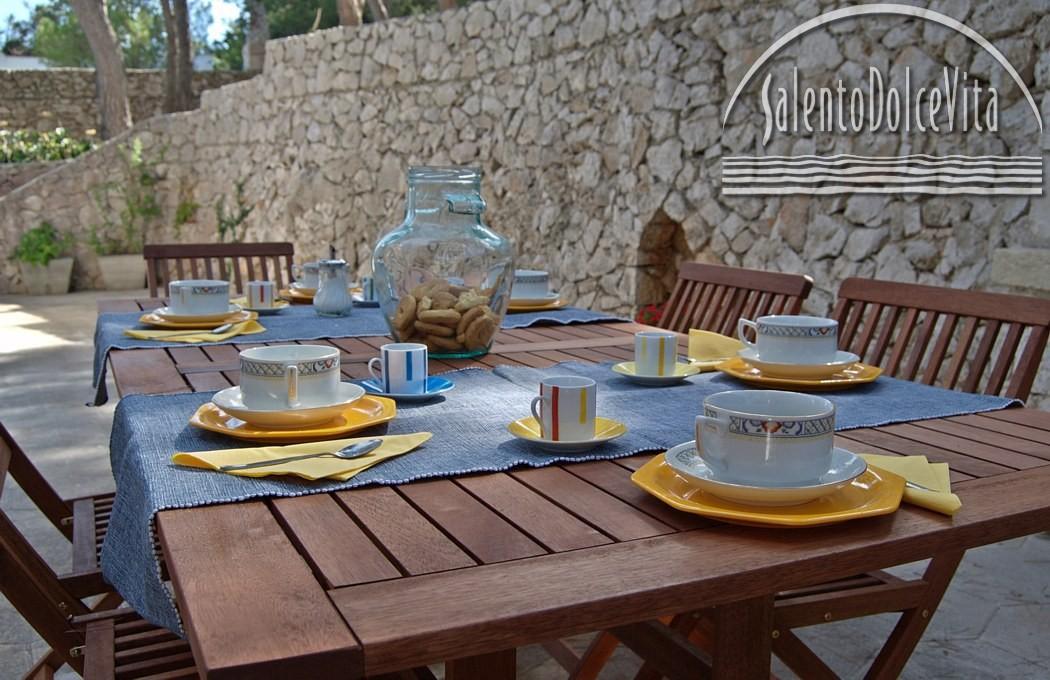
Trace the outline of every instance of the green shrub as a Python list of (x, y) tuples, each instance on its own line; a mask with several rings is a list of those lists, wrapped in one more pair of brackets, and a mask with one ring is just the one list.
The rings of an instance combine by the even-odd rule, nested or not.
[(72, 247), (74, 237), (69, 233), (60, 233), (50, 223), (45, 221), (38, 226), (23, 233), (10, 259), (22, 262), (46, 266), (54, 259), (60, 257)]
[(0, 163), (14, 163), (36, 161), (54, 161), (72, 158), (91, 150), (96, 146), (90, 140), (79, 140), (68, 136), (64, 128), (60, 127), (51, 132), (39, 132), (28, 130), (0, 130)]

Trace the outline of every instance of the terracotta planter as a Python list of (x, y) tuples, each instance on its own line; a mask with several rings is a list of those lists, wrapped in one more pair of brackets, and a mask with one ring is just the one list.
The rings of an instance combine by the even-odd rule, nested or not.
[(98, 256), (98, 262), (105, 290), (131, 290), (143, 289), (146, 285), (146, 264), (141, 254), (120, 255)]
[(19, 263), (21, 277), (27, 293), (31, 295), (63, 294), (69, 292), (73, 266), (73, 257), (54, 258), (48, 265), (31, 264), (23, 262)]

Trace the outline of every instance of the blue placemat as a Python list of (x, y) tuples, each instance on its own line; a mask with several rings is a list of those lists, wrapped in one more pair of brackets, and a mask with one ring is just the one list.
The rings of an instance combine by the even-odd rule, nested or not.
[[(432, 432), (435, 436), (420, 449), (367, 470), (347, 482), (308, 482), (291, 478), (250, 479), (171, 465), (170, 458), (175, 451), (211, 450), (251, 445), (186, 425), (190, 416), (212, 393), (125, 397), (116, 408), (111, 444), (111, 463), (118, 490), (101, 556), (103, 575), (144, 617), (156, 624), (178, 631), (179, 623), (170, 593), (160, 579), (160, 569), (153, 551), (154, 515), (160, 510), (229, 502), (259, 497), (304, 495), (371, 484), (397, 484), (430, 477), (445, 477), (474, 472), (504, 470), (518, 466), (539, 467), (566, 461), (613, 459), (644, 451), (658, 451), (693, 438), (693, 422), (705, 395), (746, 386), (726, 376), (711, 373), (693, 377), (683, 384), (662, 389), (640, 387), (611, 372), (608, 365), (590, 365), (568, 362), (544, 369), (510, 367), (467, 369), (446, 374), (457, 386), (445, 397), (430, 403), (400, 406), (395, 421), (360, 434)], [(510, 421), (529, 415), (529, 405), (543, 376), (581, 374), (599, 381), (597, 414), (625, 422), (628, 434), (588, 453), (562, 455), (550, 454), (512, 437), (505, 428)], [(1018, 402), (1003, 398), (963, 393), (882, 377), (875, 383), (844, 392), (826, 394), (837, 406), (837, 429), (846, 429), (1000, 409)]]
[[(92, 406), (104, 404), (108, 398), (105, 375), (108, 353), (113, 349), (133, 349), (199, 346), (204, 344), (263, 343), (270, 342), (385, 335), (389, 333), (389, 327), (379, 308), (355, 307), (350, 317), (330, 318), (318, 316), (311, 305), (291, 305), (280, 313), (260, 317), (259, 321), (267, 330), (263, 333), (235, 337), (219, 343), (186, 343), (140, 340), (123, 335), (126, 329), (149, 329), (137, 321), (145, 312), (103, 313), (98, 316), (94, 337), (93, 396)], [(566, 324), (611, 321), (627, 321), (624, 317), (573, 307), (556, 310), (507, 314), (502, 324), (503, 329), (522, 328), (537, 324)]]

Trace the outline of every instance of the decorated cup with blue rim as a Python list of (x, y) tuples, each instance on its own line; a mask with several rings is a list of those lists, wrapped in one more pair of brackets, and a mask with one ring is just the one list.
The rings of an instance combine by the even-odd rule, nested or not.
[(815, 483), (831, 468), (835, 421), (835, 405), (828, 400), (815, 395), (773, 390), (737, 390), (717, 393), (704, 398), (703, 413), (695, 418), (695, 431), (698, 453), (708, 465), (723, 481), (758, 486), (789, 486)]
[[(749, 348), (756, 351), (760, 360), (775, 363), (820, 364), (834, 362), (838, 348), (838, 323), (835, 319), (803, 315), (770, 315), (760, 317), (756, 320), (739, 319), (737, 329), (739, 339)], [(749, 329), (755, 332), (755, 341), (750, 340), (745, 333)]]
[(176, 315), (197, 315), (220, 314), (229, 310), (229, 282), (220, 280), (191, 279), (171, 281), (169, 285), (169, 307)]
[(257, 410), (279, 410), (315, 407), (337, 403), (340, 380), (340, 352), (336, 347), (317, 345), (283, 345), (251, 348), (240, 352), (240, 386), (243, 403), (247, 408)]

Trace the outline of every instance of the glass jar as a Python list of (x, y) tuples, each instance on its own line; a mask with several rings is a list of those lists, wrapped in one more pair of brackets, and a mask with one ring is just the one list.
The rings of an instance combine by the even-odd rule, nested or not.
[(514, 265), (512, 243), (485, 225), (480, 217), (486, 205), (480, 194), (481, 169), (454, 167), (410, 167), (408, 173), (408, 190), (405, 220), (400, 226), (383, 236), (375, 248), (372, 262), (376, 295), (394, 338), (399, 342), (422, 342), (435, 357), (464, 358), (487, 353), (506, 313)]

